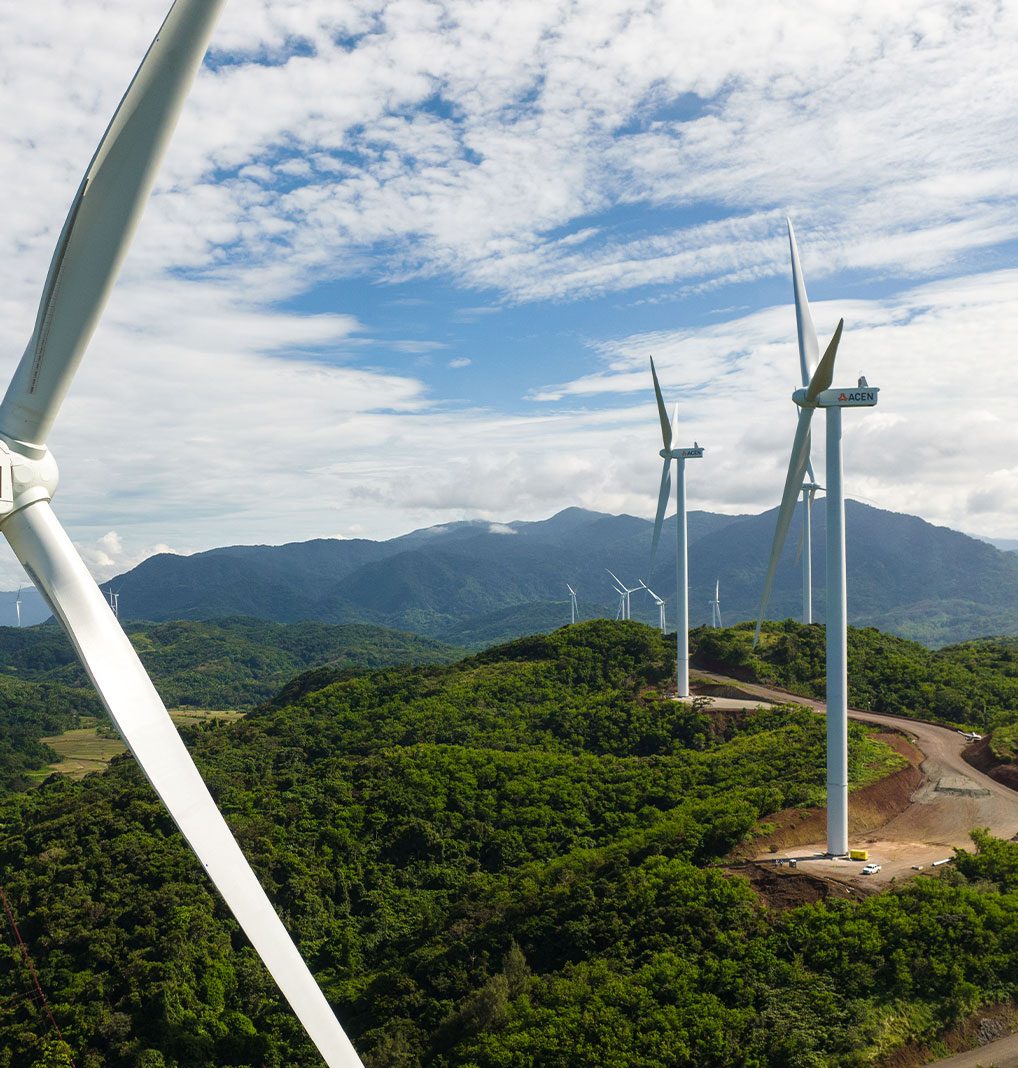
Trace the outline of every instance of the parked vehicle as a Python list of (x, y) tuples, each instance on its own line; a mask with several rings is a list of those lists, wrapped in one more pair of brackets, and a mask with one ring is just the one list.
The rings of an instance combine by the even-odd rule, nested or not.
[(882, 870), (882, 865), (871, 863), (863, 867), (861, 873), (865, 875), (870, 875), (878, 873)]

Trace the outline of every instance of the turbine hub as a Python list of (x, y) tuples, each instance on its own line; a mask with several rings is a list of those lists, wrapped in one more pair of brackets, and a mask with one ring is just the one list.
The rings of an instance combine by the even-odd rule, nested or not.
[(56, 489), (59, 477), (56, 462), (47, 448), (17, 441), (0, 434), (0, 524), (12, 513), (38, 501), (51, 499)]

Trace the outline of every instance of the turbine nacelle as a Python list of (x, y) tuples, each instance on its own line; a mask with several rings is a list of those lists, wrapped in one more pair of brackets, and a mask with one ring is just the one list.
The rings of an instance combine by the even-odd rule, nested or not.
[(856, 387), (830, 388), (819, 392), (814, 400), (810, 400), (808, 388), (797, 389), (792, 395), (793, 402), (802, 408), (834, 408), (876, 406), (878, 399), (879, 387), (870, 387), (862, 377)]
[(35, 502), (51, 500), (59, 480), (57, 465), (52, 455), (45, 446), (36, 446), (14, 440), (0, 433), (0, 523), (11, 513)]
[(676, 449), (663, 449), (659, 450), (659, 454), (664, 460), (681, 459), (702, 458), (704, 453), (704, 447), (700, 447), (695, 442), (693, 447), (680, 448)]

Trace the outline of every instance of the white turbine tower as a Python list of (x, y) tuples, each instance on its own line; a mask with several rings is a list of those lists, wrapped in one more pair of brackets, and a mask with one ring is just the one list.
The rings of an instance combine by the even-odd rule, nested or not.
[(567, 582), (566, 584), (570, 594), (571, 614), (571, 624), (576, 624), (578, 615), (577, 600), (577, 595), (571, 586)]
[(709, 602), (712, 612), (712, 627), (717, 629), (722, 627), (719, 594), (719, 578), (716, 582), (715, 598)]
[(21, 586), (18, 591), (15, 603), (17, 619), (17, 627), (21, 628), (21, 606), (22, 602), (21, 597), (23, 586)]
[[(35, 328), (0, 407), (0, 529), (69, 636), (117, 729), (330, 1068), (361, 1068), (361, 1062), (226, 825), (130, 643), (49, 504), (57, 485), (57, 468), (45, 442), (110, 293), (224, 0), (176, 0), (124, 97), (86, 171), (61, 232), (42, 292)], [(122, 443), (123, 454), (130, 454), (131, 442)]]
[[(778, 562), (807, 468), (810, 449), (810, 422), (817, 407), (826, 409), (826, 479), (827, 483), (826, 536), (827, 621), (826, 630), (827, 706), (827, 845), (830, 856), (844, 855), (848, 849), (847, 789), (848, 767), (847, 726), (847, 631), (846, 572), (841, 410), (845, 407), (866, 407), (876, 405), (879, 390), (860, 378), (857, 388), (831, 389), (835, 359), (843, 328), (841, 319), (817, 369), (811, 373), (807, 387), (794, 391), (792, 399), (799, 407), (799, 416), (766, 575), (754, 640), (756, 645)], [(789, 229), (797, 318), (801, 335), (806, 334), (801, 349), (807, 353), (819, 351), (805, 295), (791, 223)]]
[(817, 490), (824, 489), (816, 481), (811, 462), (807, 461), (807, 481), (801, 486), (803, 519), (796, 559), (797, 563), (801, 556), (803, 596), (802, 622), (806, 624), (812, 623), (812, 566), (811, 543), (811, 511)]
[(702, 458), (704, 449), (695, 442), (693, 447), (672, 449), (673, 425), (677, 417), (677, 407), (671, 423), (668, 418), (652, 357), (650, 363), (664, 446), (658, 453), (664, 460), (651, 551), (651, 568), (655, 556), (670, 492), (671, 462), (676, 460), (677, 538), (677, 656), (676, 693), (679, 698), (689, 697), (688, 614), (688, 577), (685, 478), (685, 460), (695, 458)]

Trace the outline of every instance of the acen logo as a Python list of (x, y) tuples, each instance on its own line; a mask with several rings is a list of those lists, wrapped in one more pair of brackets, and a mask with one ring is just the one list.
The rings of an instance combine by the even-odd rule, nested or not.
[(838, 399), (839, 402), (843, 402), (849, 399), (843, 391), (839, 396)]

